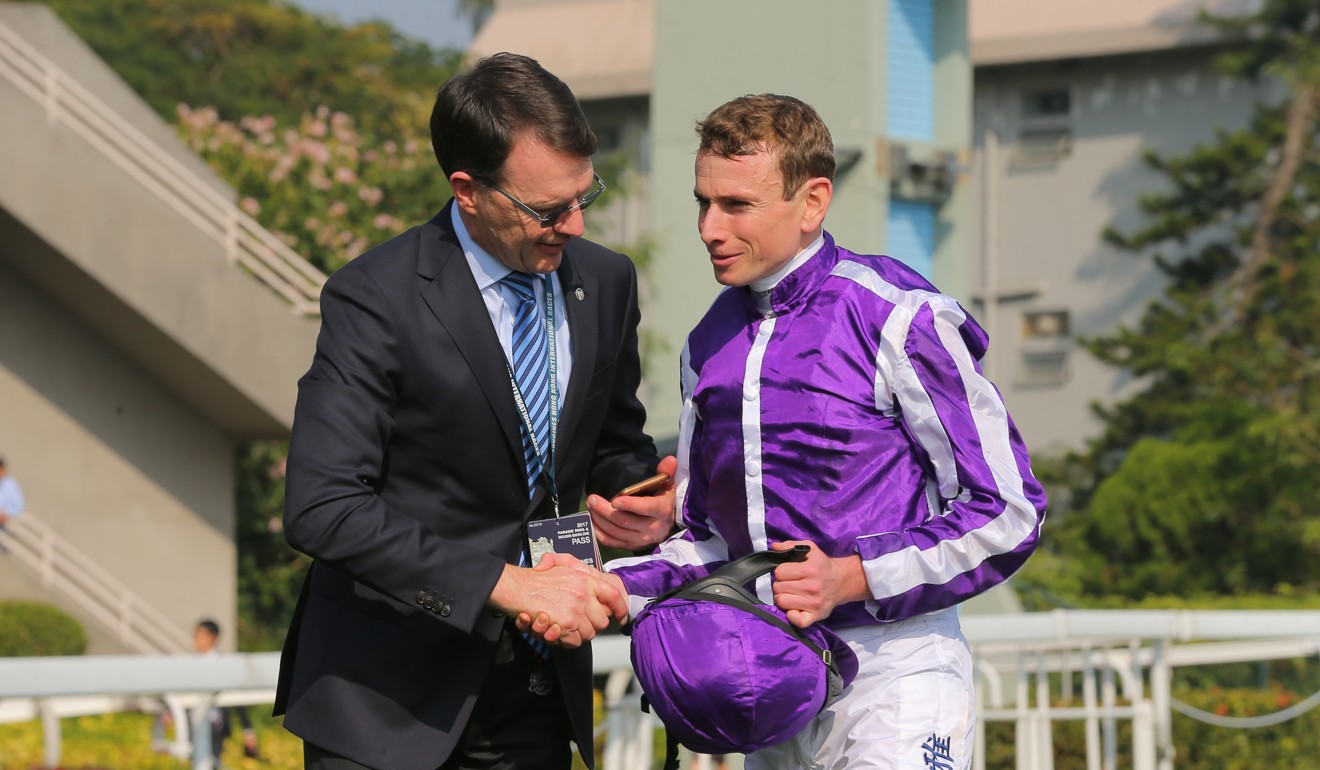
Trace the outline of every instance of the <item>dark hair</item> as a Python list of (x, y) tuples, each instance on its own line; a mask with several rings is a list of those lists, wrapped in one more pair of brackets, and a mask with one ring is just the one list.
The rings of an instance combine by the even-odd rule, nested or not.
[(783, 184), (784, 200), (790, 199), (808, 179), (819, 177), (833, 179), (836, 167), (832, 138), (826, 125), (811, 106), (796, 98), (774, 94), (743, 96), (721, 105), (697, 124), (696, 129), (700, 139), (698, 154), (711, 154), (726, 158), (766, 153), (776, 157)]
[(536, 60), (513, 53), (498, 53), (479, 60), (469, 72), (455, 76), (439, 88), (430, 121), (432, 144), (439, 164), (446, 177), (463, 170), (477, 178), (497, 181), (515, 141), (526, 132), (531, 132), (549, 148), (574, 156), (589, 157), (597, 151), (597, 141), (575, 96), (564, 82), (540, 66)]
[(211, 635), (217, 638), (220, 636), (220, 629), (218, 624), (216, 621), (209, 619), (198, 620), (197, 627), (204, 629)]

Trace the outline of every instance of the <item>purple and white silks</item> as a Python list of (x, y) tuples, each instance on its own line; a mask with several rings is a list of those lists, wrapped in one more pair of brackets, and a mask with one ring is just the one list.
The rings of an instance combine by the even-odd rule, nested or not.
[[(689, 336), (682, 358), (683, 408), (679, 435), (678, 514), (687, 529), (662, 544), (653, 555), (615, 560), (605, 567), (625, 580), (634, 612), (652, 597), (703, 576), (724, 563), (783, 540), (811, 540), (832, 557), (860, 554), (873, 600), (839, 606), (824, 624), (835, 629), (900, 620), (955, 605), (1009, 578), (1035, 548), (1047, 501), (1031, 471), (1028, 454), (996, 388), (982, 375), (979, 364), (989, 338), (955, 301), (937, 292), (924, 278), (891, 257), (858, 255), (836, 246), (827, 232), (821, 250), (773, 288), (770, 313), (762, 316), (745, 288), (725, 289)], [(769, 575), (756, 582), (758, 597), (773, 604)]]

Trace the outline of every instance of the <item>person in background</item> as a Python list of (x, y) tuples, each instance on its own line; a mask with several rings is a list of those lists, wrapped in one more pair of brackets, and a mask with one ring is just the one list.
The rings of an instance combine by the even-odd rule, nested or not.
[(8, 522), (24, 513), (26, 505), (21, 487), (16, 479), (9, 474), (4, 458), (0, 457), (0, 528), (4, 528)]
[[(207, 713), (205, 721), (208, 727), (209, 748), (215, 768), (223, 768), (221, 761), (224, 745), (231, 735), (235, 720), (241, 726), (245, 757), (255, 758), (259, 756), (256, 736), (247, 707), (213, 707)], [(220, 625), (212, 619), (201, 619), (194, 627), (192, 643), (194, 652), (207, 657), (218, 654), (217, 646), (220, 636)], [(153, 751), (163, 755), (169, 752), (168, 732), (176, 727), (171, 713), (165, 709), (153, 723), (152, 738)]]
[(798, 628), (821, 622), (845, 640), (860, 662), (859, 676), (796, 739), (749, 754), (747, 768), (970, 768), (975, 724), (971, 653), (959, 627), (957, 605), (1007, 579), (1022, 566), (1037, 544), (1047, 499), (1032, 473), (1028, 453), (996, 389), (980, 371), (988, 336), (957, 302), (941, 294), (922, 276), (892, 257), (857, 254), (839, 246), (823, 226), (832, 198), (835, 163), (830, 132), (812, 107), (793, 97), (768, 94), (738, 98), (716, 109), (698, 124), (695, 184), (698, 229), (722, 291), (689, 336), (681, 357), (682, 394), (677, 491), (680, 516), (687, 529), (666, 541), (653, 555), (614, 560), (605, 568), (623, 580), (633, 608), (751, 552), (808, 545), (807, 561), (784, 564), (755, 584), (762, 601), (775, 603)]
[[(231, 735), (235, 720), (241, 728), (245, 756), (251, 758), (258, 757), (257, 740), (248, 709), (242, 706), (212, 708), (207, 716), (210, 727), (211, 749), (217, 768), (221, 767), (220, 761), (225, 743)], [(205, 656), (217, 655), (217, 646), (220, 636), (220, 628), (216, 620), (204, 619), (198, 622), (194, 630), (193, 639), (194, 651)]]

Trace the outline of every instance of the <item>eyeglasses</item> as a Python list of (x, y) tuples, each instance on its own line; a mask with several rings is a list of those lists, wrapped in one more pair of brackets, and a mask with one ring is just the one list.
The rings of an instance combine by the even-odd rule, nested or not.
[(594, 202), (606, 189), (605, 183), (598, 175), (593, 173), (594, 186), (574, 203), (557, 208), (543, 213), (536, 210), (521, 201), (489, 180), (477, 179), (481, 184), (498, 192), (539, 222), (544, 227), (549, 227), (561, 220), (565, 216), (576, 210), (584, 210)]

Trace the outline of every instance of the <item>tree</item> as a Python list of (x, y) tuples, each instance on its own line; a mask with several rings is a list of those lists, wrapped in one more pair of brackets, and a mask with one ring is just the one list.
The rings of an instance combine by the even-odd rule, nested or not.
[(403, 37), (389, 24), (377, 22), (345, 27), (271, 0), (45, 0), (48, 5), (166, 120), (173, 122), (178, 102), (214, 108), (222, 119), (236, 120), (249, 115), (273, 115), (280, 124), (293, 124), (322, 105), (354, 116), (361, 132), (390, 138), (423, 124), (436, 90), (457, 68), (459, 52), (433, 50), (423, 43)]
[(328, 274), (379, 241), (400, 233), (408, 226), (427, 220), (449, 195), (448, 185), (438, 168), (428, 140), (414, 126), (395, 139), (375, 142), (357, 131), (355, 117), (323, 106), (301, 117), (296, 126), (281, 129), (273, 115), (247, 116), (235, 122), (221, 120), (214, 108), (193, 109), (180, 104), (178, 128), (185, 142), (240, 193), (239, 206), (284, 242)]
[[(1105, 429), (1085, 450), (1066, 459), (1053, 481), (1065, 488), (1072, 508), (1054, 527), (1054, 547), (1067, 560), (1082, 593), (1126, 595), (1265, 592), (1287, 583), (1320, 590), (1320, 486), (1320, 410), (1320, 163), (1317, 95), (1320, 91), (1320, 9), (1310, 0), (1267, 0), (1253, 17), (1205, 20), (1242, 36), (1217, 62), (1229, 74), (1283, 84), (1287, 97), (1279, 104), (1259, 104), (1249, 129), (1218, 133), (1214, 142), (1177, 158), (1147, 154), (1146, 163), (1164, 178), (1165, 190), (1142, 197), (1139, 205), (1148, 222), (1132, 233), (1108, 229), (1103, 237), (1118, 248), (1152, 257), (1169, 282), (1164, 296), (1150, 305), (1136, 323), (1082, 343), (1102, 361), (1131, 371), (1146, 384), (1138, 394), (1109, 408), (1096, 408)], [(1029, 564), (1024, 583), (1033, 582)]]

